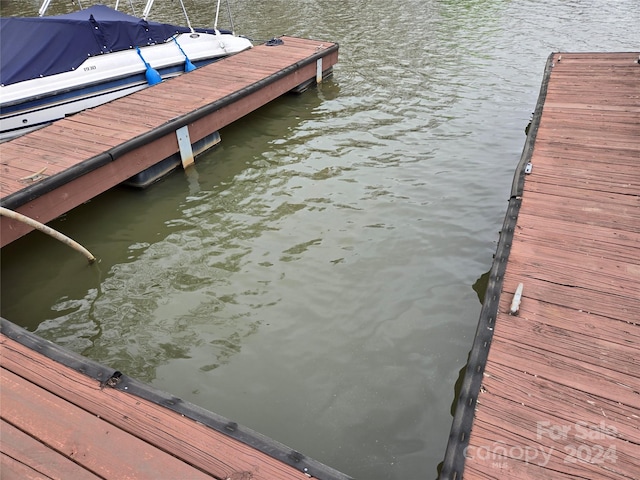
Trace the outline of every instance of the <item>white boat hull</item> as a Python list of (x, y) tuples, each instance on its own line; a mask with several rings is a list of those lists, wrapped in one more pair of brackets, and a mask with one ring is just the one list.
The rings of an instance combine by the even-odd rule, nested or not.
[(251, 42), (247, 39), (227, 34), (182, 33), (164, 43), (140, 48), (142, 59), (134, 49), (90, 57), (75, 70), (0, 87), (0, 141), (7, 140), (74, 113), (97, 106), (148, 87), (144, 76), (146, 69), (144, 61), (161, 74), (163, 79), (184, 73), (185, 54), (193, 64), (208, 62), (251, 48)]

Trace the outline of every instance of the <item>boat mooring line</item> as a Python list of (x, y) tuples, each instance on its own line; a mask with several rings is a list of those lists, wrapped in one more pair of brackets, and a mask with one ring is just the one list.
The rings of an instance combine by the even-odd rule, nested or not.
[(178, 413), (264, 453), (314, 478), (325, 480), (353, 480), (349, 476), (304, 455), (270, 438), (196, 405), (169, 394), (128, 376), (123, 373), (82, 356), (28, 331), (4, 318), (0, 317), (0, 332), (22, 345), (99, 382), (102, 388), (113, 388), (144, 399)]
[(91, 265), (97, 259), (84, 247), (77, 242), (52, 228), (33, 219), (22, 214), (6, 208), (4, 207), (0, 207), (0, 215), (7, 217), (26, 224), (33, 228), (42, 232), (69, 246), (75, 250), (83, 254), (88, 260)]
[[(175, 36), (174, 35), (173, 40), (185, 58), (185, 66), (184, 71), (186, 72), (190, 72), (194, 70), (196, 70), (196, 66), (192, 63), (178, 42)], [(193, 28), (192, 31), (193, 33)]]
[(538, 99), (532, 120), (528, 130), (526, 142), (514, 175), (510, 199), (500, 235), (495, 257), (493, 262), (476, 332), (456, 406), (445, 455), (439, 476), (439, 480), (461, 480), (463, 476), (466, 454), (475, 414), (477, 400), (483, 380), (483, 376), (494, 332), (504, 277), (513, 240), (524, 189), (525, 169), (531, 158), (546, 96), (552, 65), (552, 53), (548, 58)]
[(149, 85), (152, 86), (162, 82), (162, 79), (158, 71), (152, 68), (148, 62), (144, 58), (139, 47), (135, 47), (138, 55), (144, 64), (146, 69), (145, 73), (145, 77)]

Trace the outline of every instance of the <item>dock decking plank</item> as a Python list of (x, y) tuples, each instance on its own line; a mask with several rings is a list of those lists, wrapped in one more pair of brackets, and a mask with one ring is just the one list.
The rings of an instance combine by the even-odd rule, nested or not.
[[(570, 247), (581, 255), (595, 255), (602, 258), (626, 262), (630, 264), (640, 264), (640, 259), (637, 255), (637, 249), (640, 244), (640, 234), (631, 232), (618, 232), (601, 226), (581, 224), (575, 221), (563, 221), (546, 218), (544, 223), (539, 222), (535, 215), (523, 212), (519, 216), (519, 230), (514, 234), (524, 242), (536, 245), (556, 245), (560, 248)], [(586, 227), (589, 231), (589, 237), (585, 236), (584, 231)]]
[(622, 143), (619, 136), (605, 132), (598, 134), (593, 133), (580, 135), (575, 132), (566, 132), (560, 137), (547, 129), (540, 131), (540, 140), (549, 140), (559, 145), (561, 141), (565, 148), (568, 146), (579, 150), (583, 148), (595, 147), (601, 149), (631, 149), (635, 144), (632, 138), (627, 138), (626, 143)]
[[(84, 111), (75, 115), (68, 120), (74, 122), (81, 122), (86, 119), (91, 122), (98, 121), (104, 121), (104, 129), (115, 129), (124, 133), (129, 133), (129, 139), (141, 134), (157, 126), (155, 121), (147, 117), (139, 117), (123, 116), (119, 107), (107, 104), (101, 107), (99, 111), (93, 110)], [(58, 123), (67, 121), (67, 119), (63, 119)], [(66, 124), (61, 125), (66, 127)]]
[(122, 130), (122, 124), (119, 129), (109, 128), (110, 126), (103, 117), (98, 122), (88, 117), (84, 116), (82, 117), (75, 117), (71, 120), (65, 123), (64, 128), (67, 129), (75, 135), (92, 136), (95, 138), (99, 137), (103, 139), (103, 143), (109, 143), (113, 146), (117, 145), (131, 138), (131, 134), (127, 131)]
[[(26, 464), (22, 463), (11, 457), (6, 455), (2, 452), (0, 452), (0, 471), (2, 474), (2, 478), (8, 480), (47, 480), (53, 477), (45, 477), (42, 473)], [(64, 480), (61, 477), (56, 477), (60, 480)]]
[[(583, 437), (583, 429), (595, 421), (597, 426), (603, 417), (584, 417), (572, 423), (570, 412), (565, 409), (559, 410), (556, 415), (548, 415), (548, 409), (540, 412), (530, 408), (522, 409), (523, 415), (514, 414), (519, 404), (511, 399), (500, 397), (487, 393), (477, 416), (478, 427), (482, 429), (483, 436), (478, 438), (480, 445), (489, 445), (488, 454), (479, 449), (471, 449), (472, 461), (469, 470), (465, 469), (465, 478), (484, 478), (474, 476), (474, 469), (484, 463), (484, 468), (493, 471), (490, 478), (518, 478), (551, 479), (561, 478), (584, 479), (611, 479), (630, 478), (626, 472), (633, 472), (635, 464), (635, 445), (608, 433), (593, 432), (594, 436), (599, 435), (604, 438), (590, 440), (575, 437)], [(544, 429), (552, 425), (571, 427), (567, 432), (566, 438), (552, 439)], [(586, 450), (597, 452), (592, 455), (598, 457), (593, 461), (584, 461)], [(522, 382), (523, 378), (514, 377), (510, 380)], [(495, 443), (495, 438), (501, 438), (500, 443)], [(524, 437), (522, 432), (528, 432)]]
[[(543, 318), (536, 322), (521, 319), (517, 316), (513, 316), (507, 329), (501, 327), (499, 332), (502, 338), (534, 348), (541, 344), (545, 345), (538, 348), (542, 351), (561, 351), (562, 355), (582, 363), (604, 368), (630, 377), (636, 377), (640, 382), (640, 361), (637, 357), (637, 352), (634, 346), (605, 340), (589, 332), (585, 333), (565, 328), (564, 324), (551, 325)], [(592, 354), (593, 351), (602, 352), (607, 352), (606, 356), (599, 357)], [(564, 318), (570, 315), (564, 314)]]
[[(491, 343), (491, 360), (517, 370), (539, 376), (556, 383), (561, 384), (596, 395), (604, 395), (635, 410), (640, 409), (640, 398), (629, 383), (622, 383), (621, 379), (625, 376), (614, 373), (603, 367), (580, 362), (556, 352), (549, 351), (506, 339), (500, 338)], [(571, 376), (566, 376), (564, 372), (571, 372)], [(518, 413), (523, 415), (526, 409)]]
[(624, 195), (621, 199), (618, 195), (611, 195), (611, 201), (624, 203), (640, 203), (631, 193), (640, 186), (640, 179), (626, 173), (608, 172), (604, 169), (592, 169), (576, 168), (566, 165), (552, 159), (547, 159), (546, 166), (537, 168), (536, 177), (536, 183), (544, 183), (546, 189), (558, 185), (558, 177), (564, 175), (568, 177), (564, 182), (564, 187), (555, 188), (557, 196), (568, 196), (564, 188), (580, 188), (584, 190), (592, 190), (597, 193), (602, 192)]
[[(520, 269), (514, 267), (509, 273), (509, 279), (505, 278), (505, 288), (504, 293), (511, 298), (515, 292), (518, 283), (522, 281), (526, 284), (527, 298), (539, 301), (541, 305), (546, 303), (557, 306), (564, 306), (577, 314), (583, 312), (594, 314), (594, 323), (598, 316), (610, 320), (632, 325), (637, 321), (637, 310), (638, 302), (635, 295), (629, 296), (618, 295), (613, 303), (610, 295), (597, 291), (541, 280), (537, 278), (535, 272), (531, 272), (531, 268)], [(618, 325), (618, 334), (626, 334), (622, 327)], [(501, 312), (509, 312), (509, 304)]]
[[(536, 215), (540, 218), (545, 217), (556, 220), (577, 221), (586, 225), (597, 225), (609, 228), (636, 233), (640, 233), (640, 214), (634, 206), (626, 206), (610, 200), (617, 194), (604, 195), (601, 201), (591, 198), (570, 202), (556, 192), (552, 195), (547, 195), (543, 192), (530, 190), (522, 201), (528, 212)], [(627, 196), (618, 194), (622, 202)], [(621, 205), (619, 211), (617, 205)], [(607, 209), (607, 205), (611, 207)]]
[(2, 397), (2, 418), (24, 431), (28, 432), (50, 448), (103, 478), (121, 478), (157, 480), (161, 478), (190, 478), (195, 480), (212, 478), (180, 461), (171, 455), (110, 424), (100, 417), (79, 408), (18, 376), (3, 368), (0, 371), (3, 387), (0, 393)]
[(608, 112), (626, 114), (635, 114), (640, 112), (640, 106), (637, 106), (625, 104), (624, 105), (600, 104), (596, 106), (579, 102), (581, 97), (577, 97), (574, 99), (564, 99), (560, 101), (545, 103), (545, 111), (555, 110), (565, 112), (574, 112), (583, 114), (587, 112)]
[(0, 445), (0, 450), (2, 454), (2, 460), (0, 460), (0, 472), (2, 472), (2, 478), (8, 480), (12, 478), (21, 479), (27, 479), (46, 478), (63, 480), (67, 479), (80, 480), (97, 480), (101, 478), (78, 464), (64, 455), (46, 446), (40, 441), (2, 419), (0, 423), (0, 430), (2, 438)]
[(45, 128), (32, 135), (29, 140), (29, 146), (33, 151), (32, 157), (37, 157), (38, 150), (52, 154), (57, 154), (56, 160), (52, 159), (56, 157), (51, 156), (47, 163), (50, 164), (56, 163), (67, 166), (76, 164), (79, 160), (89, 158), (102, 152), (104, 148), (95, 142), (75, 141), (74, 137), (67, 134), (62, 136), (52, 134), (48, 132), (43, 132)]
[(636, 163), (636, 159), (640, 154), (640, 150), (632, 148), (611, 150), (607, 150), (605, 155), (600, 147), (588, 147), (583, 146), (577, 151), (567, 146), (555, 145), (539, 145), (536, 146), (536, 154), (545, 156), (549, 158), (563, 158), (567, 160), (582, 160), (587, 161), (592, 164), (599, 163), (607, 163), (611, 162), (623, 166), (629, 166), (633, 167)]
[[(599, 395), (595, 395), (560, 384), (528, 372), (520, 372), (508, 366), (493, 362), (490, 366), (492, 373), (484, 382), (484, 393), (493, 397), (483, 399), (482, 404), (490, 404), (497, 401), (512, 402), (518, 398), (527, 398), (527, 407), (534, 411), (533, 415), (548, 419), (554, 418), (557, 423), (568, 421), (573, 424), (589, 419), (588, 424), (599, 426), (601, 420), (606, 419), (620, 426), (615, 436), (624, 441), (633, 440), (636, 433), (634, 428), (628, 421), (626, 406), (618, 402)], [(568, 402), (578, 405), (584, 405), (586, 418), (576, 412), (567, 412), (566, 407)], [(536, 438), (539, 433), (535, 427), (536, 420), (534, 420), (534, 429), (525, 431), (525, 435), (533, 433)], [(627, 451), (633, 454), (632, 443)], [(526, 376), (526, 382), (522, 380)]]
[(167, 100), (160, 97), (156, 100), (158, 104), (153, 104), (145, 100), (140, 100), (136, 97), (129, 96), (121, 99), (118, 103), (118, 109), (113, 112), (122, 117), (122, 110), (127, 111), (130, 122), (135, 122), (137, 118), (146, 119), (147, 124), (156, 127), (180, 115), (180, 108), (176, 109), (176, 104), (167, 104)]
[[(640, 267), (636, 266), (637, 275), (633, 275), (633, 269), (629, 269), (627, 262), (617, 262), (597, 256), (589, 256), (580, 254), (567, 255), (565, 250), (552, 246), (523, 245), (521, 241), (515, 244), (512, 251), (514, 258), (510, 264), (513, 268), (525, 272), (532, 265), (536, 265), (535, 278), (557, 284), (602, 292), (613, 296), (624, 295), (626, 291), (635, 294), (640, 276)], [(577, 258), (581, 258), (579, 264), (575, 263)]]
[(15, 165), (24, 166), (26, 162), (32, 162), (36, 164), (53, 165), (62, 165), (66, 166), (75, 164), (82, 156), (75, 147), (70, 148), (63, 143), (58, 150), (48, 141), (40, 137), (32, 137), (28, 142), (21, 138), (17, 139), (12, 143), (10, 151), (3, 151), (3, 163), (11, 166)]

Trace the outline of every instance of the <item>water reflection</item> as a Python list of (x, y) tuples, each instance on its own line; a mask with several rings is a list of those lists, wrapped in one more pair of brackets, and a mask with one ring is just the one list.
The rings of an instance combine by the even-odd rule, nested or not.
[(490, 275), (490, 270), (482, 274), (476, 281), (472, 286), (473, 289), (476, 293), (481, 304), (485, 303), (484, 302), (485, 296), (488, 284)]
[[(471, 352), (470, 350), (467, 356), (467, 360), (462, 368), (459, 370), (457, 378), (454, 385), (454, 395), (451, 404), (450, 413), (452, 420), (455, 415), (457, 408), (458, 400), (460, 396), (463, 382), (466, 374), (468, 363), (470, 356)], [(436, 480), (440, 478), (441, 471), (444, 464), (444, 460), (437, 465), (436, 470)], [(482, 298), (484, 298), (484, 290), (482, 293)], [(479, 296), (481, 294), (478, 292)]]
[[(103, 241), (112, 249), (119, 245), (127, 250), (127, 262), (113, 264), (104, 274), (98, 288), (92, 288), (80, 299), (64, 295), (51, 306), (55, 316), (39, 324), (35, 332), (69, 348), (149, 382), (155, 379), (157, 367), (169, 361), (189, 358), (194, 347), (208, 360), (197, 368), (207, 372), (227, 363), (230, 357), (240, 351), (244, 339), (255, 332), (260, 323), (253, 313), (279, 302), (280, 298), (269, 291), (269, 284), (279, 277), (269, 268), (277, 263), (293, 261), (320, 240), (315, 239), (278, 249), (276, 258), (263, 252), (260, 264), (263, 268), (246, 289), (238, 291), (232, 279), (243, 275), (244, 267), (256, 253), (247, 243), (274, 229), (270, 225), (306, 208), (306, 204), (291, 203), (281, 189), (288, 181), (286, 173), (279, 168), (291, 162), (277, 154), (306, 115), (312, 117), (321, 99), (311, 93), (278, 102), (254, 114), (257, 118), (251, 137), (253, 142), (273, 142), (273, 149), (251, 160), (229, 161), (224, 159), (239, 157), (232, 147), (220, 146), (199, 159), (195, 167), (144, 192), (122, 192), (131, 200), (141, 202), (165, 215), (150, 214), (146, 208), (137, 208), (137, 215), (120, 224)], [(89, 211), (105, 220), (114, 214), (110, 194), (93, 203)], [(262, 184), (281, 202), (247, 201), (247, 189), (254, 190)], [(186, 179), (178, 190), (185, 197), (176, 210), (176, 197), (166, 197), (167, 182), (176, 187), (182, 174)], [(223, 135), (232, 139), (239, 133), (230, 128)], [(300, 101), (306, 106), (303, 111), (294, 107)], [(69, 215), (83, 217), (82, 210)], [(100, 265), (103, 270), (107, 267), (104, 258)], [(311, 175), (316, 181), (323, 177)]]
[[(287, 97), (221, 131), (222, 145), (198, 161), (194, 171), (177, 173), (145, 192), (116, 189), (82, 206), (51, 225), (84, 244), (102, 260), (96, 269), (51, 240), (33, 234), (2, 250), (2, 315), (62, 344), (255, 429), (358, 478), (405, 480), (432, 475), (442, 459), (451, 424), (452, 386), (460, 380), (478, 320), (485, 281), (506, 207), (513, 173), (525, 140), (523, 133), (536, 100), (546, 59), (551, 50), (629, 50), (637, 47), (637, 1), (511, 2), (432, 0), (368, 1), (232, 0), (237, 30), (259, 40), (284, 33), (340, 42), (340, 57), (333, 80), (299, 97)], [(210, 1), (186, 2), (194, 24), (210, 22)], [(9, 9), (37, 8), (37, 2), (10, 2)]]

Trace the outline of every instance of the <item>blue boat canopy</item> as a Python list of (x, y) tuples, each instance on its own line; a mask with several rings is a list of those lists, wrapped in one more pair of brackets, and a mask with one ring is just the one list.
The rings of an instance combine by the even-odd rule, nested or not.
[[(104, 5), (96, 5), (80, 11), (63, 15), (40, 17), (8, 17), (0, 19), (0, 84), (7, 85), (40, 77), (52, 75), (73, 70), (80, 66), (88, 57), (118, 51), (160, 43), (164, 42), (176, 33), (185, 33), (191, 30), (187, 27), (147, 21), (115, 10)], [(200, 32), (213, 33), (213, 30), (195, 29)]]

